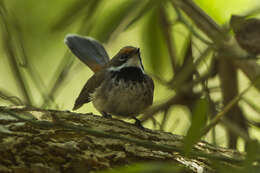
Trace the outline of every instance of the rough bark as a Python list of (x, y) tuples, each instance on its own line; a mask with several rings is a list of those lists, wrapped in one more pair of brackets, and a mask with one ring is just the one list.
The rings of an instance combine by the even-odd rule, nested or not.
[(195, 145), (189, 157), (184, 157), (181, 151), (184, 137), (160, 131), (138, 128), (132, 124), (116, 119), (109, 119), (91, 114), (80, 114), (67, 111), (45, 110), (24, 107), (20, 108), (0, 107), (0, 172), (13, 172), (18, 173), (31, 172), (36, 173), (49, 172), (53, 173), (60, 172), (64, 173), (69, 172), (79, 173), (105, 169), (123, 165), (127, 165), (142, 161), (168, 161), (178, 165), (184, 166), (191, 172), (216, 172), (210, 158), (217, 160), (226, 165), (235, 166), (239, 164), (244, 158), (244, 154), (233, 150), (213, 146), (205, 142), (201, 141)]

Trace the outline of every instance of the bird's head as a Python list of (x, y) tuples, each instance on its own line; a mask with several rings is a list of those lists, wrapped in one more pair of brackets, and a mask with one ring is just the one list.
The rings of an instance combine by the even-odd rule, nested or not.
[(142, 61), (140, 55), (140, 49), (135, 47), (129, 46), (125, 46), (127, 47), (122, 48), (111, 60), (108, 64), (108, 69), (112, 71), (119, 71), (123, 68), (130, 67), (134, 67), (139, 68), (143, 73), (144, 71), (144, 67), (143, 69)]

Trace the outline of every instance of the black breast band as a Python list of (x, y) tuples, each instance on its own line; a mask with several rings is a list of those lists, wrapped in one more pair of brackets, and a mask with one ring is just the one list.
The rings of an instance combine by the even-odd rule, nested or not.
[(143, 82), (145, 78), (145, 76), (140, 68), (136, 67), (125, 67), (123, 68), (119, 71), (111, 71), (112, 78), (116, 78), (117, 81), (122, 80), (126, 81)]

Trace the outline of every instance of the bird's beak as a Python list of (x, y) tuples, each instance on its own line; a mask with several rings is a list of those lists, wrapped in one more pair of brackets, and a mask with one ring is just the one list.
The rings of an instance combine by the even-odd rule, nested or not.
[(136, 50), (136, 54), (140, 54), (140, 48), (137, 48)]
[(129, 66), (133, 66), (138, 67), (142, 69), (143, 69), (143, 68), (140, 56), (140, 49), (138, 48), (135, 49), (137, 50), (134, 50), (132, 55), (130, 59), (127, 61), (127, 65)]

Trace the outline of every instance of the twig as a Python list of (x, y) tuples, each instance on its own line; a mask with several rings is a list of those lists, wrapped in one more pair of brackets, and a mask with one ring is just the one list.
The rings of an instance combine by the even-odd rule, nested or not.
[(169, 116), (168, 112), (169, 114), (169, 109), (167, 109), (164, 111), (163, 118), (163, 119), (160, 126), (160, 130), (162, 130), (163, 131), (165, 127), (166, 123), (168, 119), (168, 114)]
[(0, 98), (3, 98), (1, 99), (6, 100), (14, 104), (15, 105), (24, 105), (24, 104), (20, 98), (16, 96), (9, 96), (11, 95), (5, 92), (7, 91), (0, 90)]
[[(62, 85), (61, 85), (63, 82), (65, 78), (69, 72), (73, 63), (73, 59), (69, 53), (68, 51), (67, 51), (61, 61), (61, 62), (58, 67), (55, 74), (57, 74), (59, 75), (52, 78), (55, 78), (50, 81), (54, 81), (54, 83), (50, 90), (50, 92), (48, 94), (50, 98), (54, 98), (54, 96), (58, 90)], [(49, 103), (50, 100), (48, 99), (49, 100), (44, 100), (42, 105), (40, 106), (42, 107), (46, 107)]]
[[(54, 102), (54, 98), (53, 101), (52, 99), (59, 89), (62, 85), (66, 77), (69, 73), (73, 64), (74, 60), (75, 60), (67, 50), (65, 54), (64, 54), (62, 59), (57, 69), (55, 74), (59, 74), (56, 76), (55, 75), (51, 81), (54, 81), (54, 83), (48, 94), (47, 94), (51, 99), (46, 99), (44, 100), (42, 105), (40, 106), (42, 107), (47, 107), (50, 101)], [(90, 31), (92, 27), (92, 25), (90, 25), (92, 21), (93, 20), (89, 21), (91, 19), (93, 19), (93, 10), (94, 10), (98, 7), (99, 3), (99, 1), (93, 1), (89, 7), (88, 5), (88, 12), (84, 17), (84, 19), (80, 26), (78, 30), (79, 33), (82, 33), (87, 35)], [(88, 22), (85, 21), (89, 20), (88, 21)]]
[(162, 33), (164, 34), (167, 45), (170, 58), (172, 69), (174, 75), (176, 71), (176, 59), (177, 61), (176, 54), (176, 49), (173, 39), (172, 41), (171, 30), (171, 26), (169, 22), (168, 17), (165, 11), (165, 8), (161, 7), (160, 8), (160, 15), (162, 28), (164, 32)]
[(248, 99), (244, 97), (241, 99), (241, 100), (249, 106), (255, 111), (259, 114), (260, 114), (260, 107)]
[(201, 77), (202, 78), (197, 79), (190, 83), (185, 85), (181, 88), (180, 87), (178, 92), (175, 93), (177, 94), (165, 102), (159, 105), (154, 106), (147, 110), (143, 116), (142, 118), (142, 122), (145, 121), (151, 117), (155, 114), (159, 112), (167, 109), (172, 105), (179, 102), (180, 98), (182, 93), (184, 93), (190, 89), (197, 84), (203, 81), (208, 79), (209, 76), (210, 78), (210, 74), (207, 74)]
[[(20, 90), (22, 94), (26, 104), (32, 105), (32, 101), (30, 96), (29, 94), (29, 90), (25, 79), (23, 75), (20, 70), (16, 60), (15, 50), (13, 49), (11, 36), (9, 22), (8, 24), (7, 17), (9, 16), (6, 16), (7, 12), (2, 10), (4, 10), (5, 9), (0, 9), (0, 15), (2, 19), (2, 25), (4, 29), (2, 36), (3, 36), (3, 41), (4, 41), (3, 45), (5, 45), (5, 49), (8, 57), (9, 63), (11, 67), (17, 82)], [(2, 5), (4, 5), (3, 3)]]
[(231, 131), (238, 136), (240, 136), (244, 141), (248, 143), (249, 142), (253, 140), (251, 139), (250, 139), (249, 135), (245, 132), (246, 131), (240, 128), (242, 127), (240, 127), (236, 124), (232, 122), (226, 118), (222, 118), (221, 121), (225, 126), (227, 128)]
[(212, 48), (213, 47), (207, 47), (197, 60), (195, 62), (191, 61), (189, 61), (185, 67), (181, 70), (182, 71), (178, 73), (180, 74), (178, 75), (173, 79), (171, 83), (174, 84), (171, 88), (174, 89), (179, 90), (177, 89), (183, 85), (183, 84), (194, 70), (196, 70), (196, 69), (200, 64), (202, 62), (208, 57), (207, 55), (211, 52)]
[(24, 41), (22, 30), (16, 17), (16, 16), (13, 15), (14, 20), (15, 20), (13, 23), (14, 26), (13, 26), (16, 30), (17, 34), (15, 33), (12, 35), (16, 35), (16, 38), (15, 38), (20, 48), (19, 50), (21, 53), (22, 63), (20, 66), (24, 67), (28, 73), (32, 80), (38, 90), (40, 94), (44, 100), (49, 100), (50, 102), (54, 102), (54, 99), (47, 94), (48, 93), (47, 88), (42, 79), (40, 75), (34, 65), (32, 65), (31, 61), (28, 60), (28, 56), (26, 50), (24, 46), (25, 40)]
[[(215, 43), (217, 47), (223, 49), (222, 51), (228, 52), (230, 58), (238, 58), (232, 63), (235, 63), (249, 78), (252, 82), (259, 74), (260, 76), (260, 67), (255, 61), (251, 61), (246, 58), (250, 57), (250, 55), (245, 51), (226, 33), (221, 29), (221, 27), (216, 24), (212, 18), (211, 18), (200, 8), (191, 0), (173, 0), (171, 1), (174, 6), (178, 7), (182, 10), (192, 19), (199, 29), (200, 29)], [(255, 87), (260, 91), (260, 83), (255, 83)], [(247, 59), (247, 61), (243, 61), (243, 59)]]
[(153, 73), (152, 75), (152, 73), (148, 73), (149, 77), (150, 76), (161, 84), (167, 86), (169, 85), (169, 82), (164, 79), (158, 75)]
[(188, 28), (192, 34), (202, 42), (210, 46), (213, 46), (213, 43), (209, 41), (202, 37), (199, 33), (195, 31), (194, 27), (184, 18), (179, 9), (174, 6), (173, 6), (176, 12), (178, 17), (178, 21), (185, 25)]
[(217, 44), (220, 46), (224, 45), (223, 44), (223, 42), (230, 40), (229, 39), (228, 35), (224, 33), (224, 31), (217, 25), (213, 19), (212, 19), (202, 10), (191, 0), (173, 0), (171, 1), (173, 5), (178, 7), (182, 9), (189, 17), (193, 19), (197, 26), (199, 28), (206, 34)]
[(224, 108), (224, 109), (215, 116), (212, 120), (209, 125), (205, 127), (202, 131), (202, 135), (200, 136), (203, 136), (207, 134), (209, 130), (215, 126), (228, 111), (238, 102), (241, 98), (253, 85), (253, 83), (257, 82), (259, 78), (258, 78), (245, 89), (237, 96), (230, 101)]

